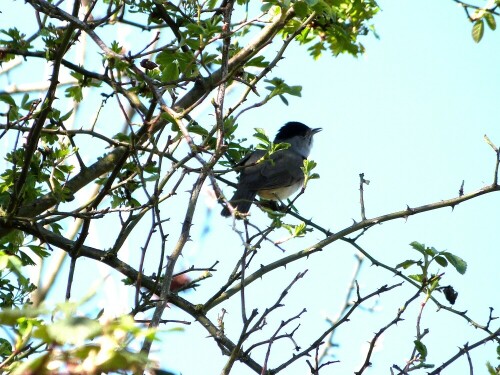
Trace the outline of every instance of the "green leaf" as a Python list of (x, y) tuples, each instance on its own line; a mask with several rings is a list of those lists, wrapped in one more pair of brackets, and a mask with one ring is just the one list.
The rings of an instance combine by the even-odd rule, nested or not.
[(254, 133), (254, 137), (256, 138), (265, 145), (268, 146), (272, 143), (271, 142), (268, 137), (264, 129), (260, 128), (255, 128), (256, 133)]
[(49, 224), (49, 225), (54, 233), (59, 234), (60, 236), (62, 227), (60, 224), (56, 223), (53, 223)]
[(9, 356), (12, 352), (12, 347), (8, 340), (4, 339), (5, 338), (0, 338), (0, 355), (1, 357), (5, 357)]
[(416, 241), (414, 241), (410, 243), (410, 246), (414, 249), (418, 251), (423, 255), (427, 254), (425, 252), (425, 245), (420, 243)]
[(215, 6), (217, 2), (216, 0), (209, 0), (208, 4), (207, 5), (209, 9), (213, 9)]
[(287, 149), (291, 146), (290, 144), (285, 142), (280, 142), (282, 143), (274, 144), (276, 143), (271, 143), (271, 147), (269, 151), (269, 154), (271, 154), (281, 150), (285, 150)]
[(37, 255), (42, 258), (44, 258), (48, 257), (51, 253), (47, 251), (46, 251), (45, 247), (37, 245), (28, 245), (29, 248)]
[(267, 12), (272, 8), (273, 4), (274, 3), (269, 2), (268, 3), (264, 3), (261, 7), (261, 11), (263, 12)]
[(177, 65), (178, 64), (173, 63), (171, 64), (166, 65), (162, 72), (161, 78), (163, 82), (167, 82), (177, 80), (179, 77), (179, 69)]
[(304, 187), (305, 188), (310, 180), (316, 179), (320, 178), (319, 174), (315, 173), (311, 173), (311, 172), (317, 165), (316, 161), (306, 159), (303, 161), (303, 165), (301, 168), (304, 173), (304, 177), (305, 177), (303, 185)]
[(309, 175), (312, 170), (317, 166), (317, 163), (315, 161), (307, 159), (306, 158), (303, 162), (303, 167), (301, 167), (302, 169), (306, 175)]
[(33, 102), (34, 101), (29, 101), (29, 96), (27, 93), (23, 95), (23, 98), (22, 98), (20, 107), (25, 110), (29, 110), (30, 109)]
[(428, 289), (429, 289), (429, 294), (436, 289), (439, 285), (439, 277), (435, 277), (431, 279), (432, 281)]
[(320, 175), (317, 173), (313, 173), (309, 175), (308, 178), (309, 180), (318, 179), (320, 178)]
[(118, 207), (124, 203), (125, 201), (125, 199), (117, 195), (113, 195), (111, 202), (111, 207), (114, 208)]
[(447, 267), (448, 265), (448, 263), (445, 257), (441, 256), (438, 256), (435, 258), (434, 259), (437, 263), (443, 267)]
[(484, 19), (485, 19), (487, 24), (491, 30), (495, 30), (496, 28), (496, 22), (494, 17), (491, 13), (487, 12), (484, 15)]
[(318, 57), (321, 57), (323, 51), (326, 51), (326, 49), (323, 42), (318, 42), (308, 48), (308, 52), (309, 51), (311, 56), (316, 60), (320, 58)]
[(72, 108), (71, 110), (70, 110), (64, 115), (60, 117), (60, 121), (64, 121), (63, 122), (69, 119), (73, 112)]
[(204, 128), (198, 124), (197, 123), (193, 123), (189, 125), (188, 124), (187, 130), (195, 134), (197, 134), (205, 137), (206, 136), (210, 133)]
[(12, 97), (12, 96), (6, 93), (2, 93), (4, 94), (0, 94), (0, 101), (4, 102), (8, 104), (13, 107), (16, 107), (16, 105), (15, 101)]
[(496, 370), (491, 364), (490, 362), (487, 362), (486, 365), (488, 372), (489, 375), (498, 375), (497, 371)]
[(472, 34), (473, 40), (477, 43), (479, 43), (483, 36), (484, 32), (484, 23), (483, 19), (478, 19), (474, 24), (472, 30)]
[(421, 274), (416, 274), (412, 275), (409, 275), (408, 277), (413, 280), (419, 282), (417, 283), (422, 283), (423, 277), (423, 275)]
[(301, 222), (301, 223), (295, 226), (292, 234), (293, 234), (294, 237), (301, 237), (305, 235), (308, 230), (306, 224), (303, 222)]
[(46, 334), (50, 339), (65, 345), (69, 343), (79, 345), (83, 344), (86, 340), (92, 339), (102, 332), (101, 324), (96, 320), (85, 317), (69, 317), (69, 318), (58, 321), (41, 329), (36, 331), (34, 335), (36, 337), (43, 338)]
[(83, 95), (82, 88), (79, 86), (74, 86), (67, 88), (65, 91), (65, 96), (71, 98), (72, 98), (77, 102), (81, 102), (79, 101), (83, 100)]
[(461, 258), (449, 252), (441, 252), (441, 256), (442, 254), (454, 268), (461, 274), (465, 274), (467, 267), (467, 263)]
[(400, 268), (407, 269), (411, 266), (420, 262), (412, 260), (411, 260), (406, 260), (396, 265), (396, 269)]
[(427, 354), (428, 354), (426, 346), (419, 340), (414, 340), (415, 348), (418, 352), (420, 354), (422, 362), (423, 361), (425, 361)]
[(288, 86), (287, 92), (291, 95), (299, 97), (301, 97), (302, 87), (303, 86), (296, 85), (294, 86)]
[(36, 263), (24, 252), (20, 250), (19, 249), (18, 253), (20, 260), (21, 258), (22, 266), (34, 266)]
[[(309, 9), (306, 3), (300, 1), (296, 1), (293, 5), (295, 12), (296, 13), (298, 17), (306, 17), (308, 14)], [(315, 0), (309, 0), (312, 1), (317, 1)]]
[(279, 97), (282, 101), (284, 104), (288, 106), (289, 102), (288, 101), (284, 96), (285, 95), (281, 95), (280, 93)]
[(120, 132), (113, 136), (113, 139), (115, 139), (121, 142), (130, 142), (130, 136), (124, 133), (122, 133)]
[(144, 171), (150, 174), (157, 174), (160, 172), (159, 168), (156, 164), (155, 162), (150, 162), (144, 165)]
[(249, 66), (254, 66), (258, 68), (264, 68), (268, 66), (269, 66), (269, 62), (267, 62), (265, 56), (258, 56), (251, 59), (244, 65)]
[(22, 319), (31, 318), (35, 318), (42, 314), (49, 312), (44, 309), (39, 308), (26, 307), (22, 309), (2, 309), (0, 312), (0, 324), (5, 325), (15, 325)]
[(430, 256), (432, 257), (436, 255), (439, 252), (433, 247), (429, 247), (425, 248), (425, 253)]

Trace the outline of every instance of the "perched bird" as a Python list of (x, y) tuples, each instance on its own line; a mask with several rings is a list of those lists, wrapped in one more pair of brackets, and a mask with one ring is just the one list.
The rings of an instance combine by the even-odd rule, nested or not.
[[(303, 162), (309, 156), (313, 143), (313, 136), (322, 130), (321, 128), (311, 128), (299, 122), (287, 122), (278, 132), (274, 140), (274, 144), (283, 143), (291, 144), (289, 148), (272, 153), (269, 159), (258, 162), (267, 152), (263, 150), (257, 150), (251, 153), (241, 160), (237, 165), (242, 167), (236, 191), (230, 201), (231, 206), (240, 213), (247, 214), (257, 194), (267, 200), (280, 201), (285, 199), (301, 188), (304, 181)], [(227, 206), (223, 208), (221, 215), (227, 217), (231, 214)]]

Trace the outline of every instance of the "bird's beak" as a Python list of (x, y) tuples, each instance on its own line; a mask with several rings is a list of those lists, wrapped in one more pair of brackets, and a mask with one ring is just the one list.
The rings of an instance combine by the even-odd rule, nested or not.
[(314, 128), (312, 129), (311, 130), (311, 134), (313, 135), (322, 131), (324, 129), (320, 128)]

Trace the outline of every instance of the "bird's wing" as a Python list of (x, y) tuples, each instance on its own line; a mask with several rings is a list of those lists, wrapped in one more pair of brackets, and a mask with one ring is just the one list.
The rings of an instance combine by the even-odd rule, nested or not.
[(270, 160), (266, 160), (255, 164), (260, 158), (265, 155), (265, 152), (253, 152), (244, 164), (248, 166), (242, 170), (240, 178), (240, 184), (247, 187), (249, 190), (258, 191), (290, 186), (302, 181), (304, 177), (303, 171), (299, 168), (303, 166), (303, 156), (289, 150), (281, 150), (271, 155)]

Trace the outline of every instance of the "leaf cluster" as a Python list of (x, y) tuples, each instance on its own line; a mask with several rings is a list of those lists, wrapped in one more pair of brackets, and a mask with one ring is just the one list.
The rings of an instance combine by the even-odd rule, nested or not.
[[(5, 309), (0, 312), (0, 325), (8, 327), (17, 334), (12, 345), (5, 339), (1, 340), (0, 355), (3, 359), (10, 358), (20, 358), (7, 369), (10, 374), (45, 373), (48, 367), (53, 373), (66, 370), (70, 374), (90, 373), (94, 374), (127, 371), (143, 371), (151, 364), (146, 355), (137, 352), (130, 347), (134, 340), (147, 337), (151, 339), (155, 339), (155, 330), (139, 327), (130, 316), (126, 315), (106, 321), (99, 320), (102, 310), (94, 319), (77, 314), (77, 308), (81, 308), (85, 301), (77, 303), (66, 302), (58, 304), (49, 315), (49, 310), (45, 308), (37, 308), (27, 305), (19, 309)], [(31, 342), (31, 348), (26, 348), (27, 342)], [(30, 353), (30, 359), (25, 358)]]
[(481, 8), (483, 9), (477, 9), (472, 17), (475, 20), (473, 24), (472, 31), (472, 37), (475, 42), (479, 43), (483, 37), (484, 33), (485, 26), (485, 22), (492, 31), (496, 30), (496, 21), (494, 16), (492, 12), (487, 9)]
[(467, 263), (462, 258), (447, 251), (439, 251), (432, 247), (428, 247), (421, 243), (414, 241), (410, 245), (414, 250), (421, 254), (424, 258), (416, 259), (408, 259), (400, 263), (396, 267), (396, 269), (400, 268), (407, 269), (413, 266), (420, 268), (420, 273), (412, 274), (408, 277), (422, 285), (429, 295), (439, 286), (439, 279), (440, 281), (439, 271), (431, 272), (431, 267), (435, 263), (441, 267), (446, 268), (449, 264), (458, 272), (462, 275), (465, 274), (467, 267)]

